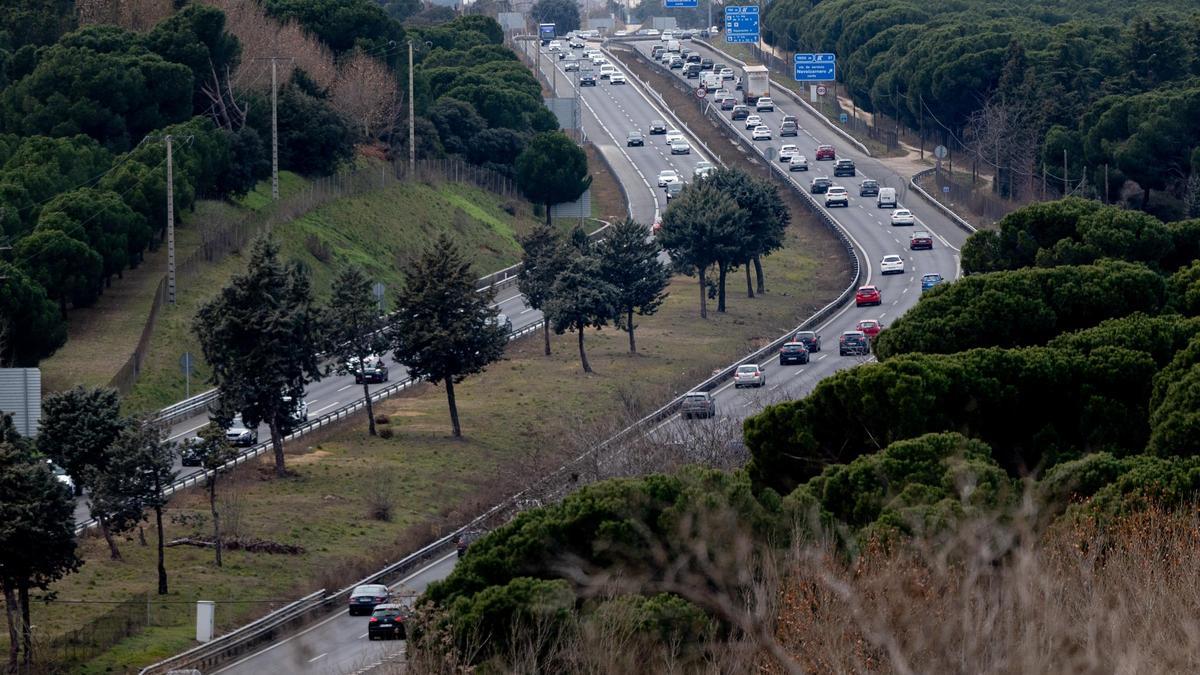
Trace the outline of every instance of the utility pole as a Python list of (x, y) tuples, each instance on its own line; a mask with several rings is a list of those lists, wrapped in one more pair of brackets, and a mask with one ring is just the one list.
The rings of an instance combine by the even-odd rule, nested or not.
[(272, 199), (277, 201), (279, 197), (278, 158), (278, 131), (277, 124), (278, 120), (277, 111), (277, 59), (272, 56), (271, 62), (272, 116)]
[(409, 129), (409, 163), (410, 175), (415, 175), (415, 115), (414, 92), (413, 53), (413, 43), (411, 39), (408, 42), (408, 69)]
[(1107, 204), (1109, 203), (1109, 182), (1108, 163), (1104, 163), (1104, 180), (1105, 184), (1104, 189), (1104, 203)]
[(1066, 197), (1069, 189), (1069, 182), (1067, 153), (1067, 149), (1063, 148), (1063, 170), (1064, 168), (1063, 179), (1064, 183), (1063, 196)]
[(167, 232), (168, 254), (168, 300), (171, 305), (176, 305), (176, 272), (174, 218), (173, 199), (173, 136), (168, 134), (165, 138), (166, 143), (167, 175), (166, 179), (167, 199)]

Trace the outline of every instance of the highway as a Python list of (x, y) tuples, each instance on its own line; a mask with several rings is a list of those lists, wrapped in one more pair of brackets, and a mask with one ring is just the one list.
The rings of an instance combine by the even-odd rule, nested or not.
[[(799, 106), (776, 97), (777, 112), (762, 115), (775, 132), (784, 114), (797, 115), (802, 129), (798, 137), (785, 139), (800, 146), (813, 169), (789, 175), (798, 189), (806, 189), (812, 175), (832, 175), (832, 162), (814, 162), (816, 145), (827, 142), (836, 144), (839, 157), (854, 158), (860, 175), (834, 181), (850, 190), (850, 206), (829, 212), (846, 229), (867, 266), (864, 283), (878, 285), (884, 293), (882, 306), (857, 308), (851, 303), (819, 328), (823, 348), (807, 366), (779, 366), (774, 357), (763, 362), (768, 384), (760, 389), (735, 389), (731, 382), (715, 391), (719, 419), (684, 421), (677, 416), (663, 422), (651, 432), (663, 438), (684, 440), (703, 425), (727, 423), (751, 415), (767, 404), (804, 396), (819, 380), (839, 370), (870, 359), (838, 356), (837, 339), (841, 331), (854, 329), (859, 320), (869, 318), (889, 322), (919, 300), (921, 273), (938, 272), (950, 280), (959, 274), (958, 251), (967, 235), (937, 211), (915, 204), (903, 204), (918, 213), (920, 228), (936, 234), (933, 251), (908, 251), (907, 238), (913, 227), (891, 227), (888, 210), (876, 209), (873, 197), (858, 198), (857, 185), (864, 178), (874, 178), (884, 185), (897, 185), (908, 181), (842, 143), (837, 143), (833, 132)], [(690, 139), (693, 154), (671, 156), (658, 136), (647, 136), (647, 147), (624, 147), (625, 132), (635, 128), (645, 133), (651, 119), (672, 120), (630, 77), (630, 84), (613, 86), (601, 79), (597, 86), (578, 90), (584, 104), (581, 119), (585, 133), (606, 157), (629, 196), (633, 217), (649, 224), (667, 207), (664, 194), (652, 181), (661, 169), (673, 168), (690, 181), (696, 162), (708, 159), (696, 139)], [(233, 675), (266, 675), (278, 673), (359, 673), (402, 651), (402, 643), (369, 642), (366, 637), (366, 617), (350, 617), (341, 612), (215, 672)], [(563, 97), (574, 95), (574, 73), (561, 72), (558, 59), (541, 52), (537, 62)], [(454, 567), (452, 555), (402, 581), (404, 589), (420, 592), (430, 581), (444, 577)], [(879, 259), (893, 253), (904, 256), (906, 273), (884, 277), (879, 273)], [(780, 139), (755, 143), (761, 148), (780, 146)], [(507, 312), (514, 322), (529, 315)], [(637, 45), (648, 52), (653, 41)], [(533, 55), (536, 43), (524, 43)], [(739, 124), (738, 133), (749, 135)]]

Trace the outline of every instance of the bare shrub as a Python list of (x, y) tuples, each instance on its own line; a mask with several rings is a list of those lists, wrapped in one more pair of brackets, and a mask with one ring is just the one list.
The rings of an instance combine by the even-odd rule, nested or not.
[(384, 470), (375, 472), (367, 482), (364, 492), (368, 515), (371, 519), (388, 522), (392, 519), (395, 503), (396, 480), (393, 471)]
[(307, 251), (318, 261), (328, 264), (332, 259), (332, 251), (329, 245), (316, 234), (308, 234), (305, 239), (305, 246)]
[(376, 424), (390, 424), (390, 417), (386, 414), (381, 414), (375, 415), (375, 420)]
[(377, 433), (379, 437), (386, 440), (390, 439), (394, 437), (394, 430), (390, 426), (386, 427), (377, 429)]
[(111, 24), (139, 32), (148, 31), (161, 21), (171, 16), (175, 12), (174, 0), (76, 0), (76, 8), (80, 25)]

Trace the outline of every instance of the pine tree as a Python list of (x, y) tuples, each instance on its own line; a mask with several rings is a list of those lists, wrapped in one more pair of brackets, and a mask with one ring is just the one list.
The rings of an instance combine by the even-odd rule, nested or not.
[[(382, 315), (372, 294), (371, 281), (360, 268), (352, 266), (342, 270), (334, 280), (329, 304), (323, 314), (323, 334), (327, 353), (335, 359), (340, 368), (353, 371), (356, 367), (365, 374), (370, 358), (383, 353), (389, 347), (389, 340), (384, 330), (388, 320)], [(371, 436), (376, 436), (373, 408), (367, 377), (362, 378), (363, 397)]]
[(617, 314), (617, 289), (602, 277), (599, 260), (591, 256), (575, 256), (555, 282), (545, 311), (547, 321), (551, 322), (556, 333), (561, 335), (568, 330), (576, 331), (578, 338), (578, 348), (584, 373), (593, 373), (588, 361), (584, 344), (584, 332), (587, 327), (602, 328)]
[(667, 296), (665, 290), (670, 280), (670, 269), (658, 259), (663, 250), (656, 240), (647, 238), (647, 228), (632, 219), (626, 219), (613, 225), (606, 233), (605, 239), (596, 246), (596, 255), (599, 260), (601, 277), (614, 287), (616, 293), (614, 301), (617, 323), (628, 332), (630, 353), (636, 353), (634, 313), (645, 316), (655, 314)]
[[(555, 281), (569, 261), (561, 237), (551, 225), (541, 224), (520, 239), (524, 252), (523, 264), (518, 276), (518, 287), (529, 307), (539, 311), (543, 310)], [(543, 320), (544, 352), (547, 357), (551, 354), (550, 333), (550, 323)]]

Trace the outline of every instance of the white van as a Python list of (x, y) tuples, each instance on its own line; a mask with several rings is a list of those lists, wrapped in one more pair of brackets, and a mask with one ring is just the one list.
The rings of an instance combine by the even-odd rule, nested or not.
[(894, 209), (897, 205), (895, 188), (887, 187), (881, 187), (877, 197), (877, 208), (889, 208)]
[(711, 91), (721, 88), (723, 81), (719, 73), (703, 72), (701, 80), (701, 86)]
[(670, 52), (676, 53), (680, 52), (681, 47), (679, 41), (675, 39), (672, 39), (667, 42), (667, 51)]

